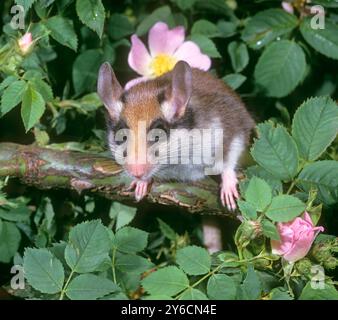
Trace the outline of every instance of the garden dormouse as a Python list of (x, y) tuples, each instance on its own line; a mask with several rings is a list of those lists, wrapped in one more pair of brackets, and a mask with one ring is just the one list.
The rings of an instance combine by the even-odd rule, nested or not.
[[(108, 112), (108, 142), (115, 160), (124, 159), (123, 166), (127, 174), (131, 176), (133, 180), (131, 187), (135, 188), (135, 196), (137, 200), (142, 199), (150, 189), (152, 178), (160, 180), (189, 181), (195, 181), (204, 178), (206, 174), (221, 174), (220, 197), (222, 204), (227, 206), (230, 211), (236, 208), (235, 200), (238, 196), (237, 188), (236, 167), (239, 159), (248, 142), (254, 122), (238, 95), (221, 81), (209, 73), (190, 67), (186, 62), (178, 61), (173, 70), (157, 78), (136, 84), (127, 90), (123, 90), (116, 77), (109, 63), (104, 63), (100, 68), (98, 80), (98, 93)], [(184, 153), (189, 159), (182, 159)], [(214, 163), (210, 162), (213, 157)]]

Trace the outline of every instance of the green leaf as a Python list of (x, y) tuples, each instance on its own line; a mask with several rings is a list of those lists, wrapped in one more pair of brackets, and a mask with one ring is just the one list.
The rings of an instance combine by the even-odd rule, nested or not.
[(29, 218), (31, 212), (28, 207), (24, 204), (19, 204), (19, 205), (13, 208), (4, 208), (0, 207), (0, 218), (10, 221), (18, 222), (19, 221), (27, 221)]
[(146, 247), (147, 243), (148, 233), (145, 232), (141, 230), (131, 227), (123, 227), (117, 231), (114, 238), (113, 245), (116, 249), (122, 252), (129, 253), (135, 253), (141, 251)]
[(169, 266), (158, 270), (152, 273), (142, 280), (142, 285), (145, 290), (152, 295), (167, 295), (172, 296), (180, 292), (185, 289), (189, 287), (189, 281), (187, 277), (183, 271), (174, 266)]
[(125, 37), (128, 36), (134, 32), (134, 27), (130, 21), (129, 20), (127, 16), (120, 14), (114, 14), (109, 18), (108, 29), (108, 33), (113, 40), (117, 40)]
[(45, 102), (49, 102), (53, 100), (53, 93), (52, 89), (49, 84), (48, 84), (44, 81), (43, 80), (38, 78), (35, 78), (31, 81), (30, 82), (36, 90), (37, 91), (40, 93), (43, 98)]
[(222, 37), (227, 38), (232, 36), (236, 34), (237, 26), (238, 25), (234, 22), (219, 20), (217, 24), (217, 26)]
[(178, 250), (176, 254), (176, 261), (181, 268), (189, 275), (200, 275), (208, 273), (210, 271), (211, 263), (211, 259), (209, 254), (206, 249), (200, 247), (194, 246), (188, 246)]
[(227, 1), (213, 0), (204, 1), (206, 0), (197, 0), (196, 4), (197, 10), (205, 11), (214, 14), (218, 15), (229, 16), (234, 19), (233, 11), (234, 10), (230, 8), (226, 2)]
[(236, 296), (236, 290), (237, 292), (236, 284), (232, 278), (231, 277), (224, 274), (213, 274), (209, 279), (207, 285), (207, 294), (210, 299), (215, 300), (235, 300)]
[(277, 288), (272, 289), (270, 294), (271, 296), (271, 300), (294, 300), (290, 295), (285, 289), (281, 287), (277, 287)]
[(251, 178), (248, 186), (246, 190), (245, 195), (246, 201), (252, 204), (257, 211), (262, 211), (271, 203), (272, 195), (272, 191), (269, 185), (263, 180), (259, 178), (255, 177)]
[(234, 90), (238, 89), (246, 80), (248, 78), (241, 74), (229, 74), (222, 78), (222, 80)]
[(280, 241), (280, 236), (278, 231), (276, 227), (273, 223), (266, 219), (263, 219), (261, 223), (263, 234), (264, 236), (273, 240)]
[(275, 178), (272, 174), (260, 166), (256, 165), (250, 167), (245, 171), (246, 175), (249, 179), (253, 177), (254, 176), (261, 178), (270, 185), (274, 195), (276, 195), (280, 193), (282, 193), (283, 187), (282, 183), (279, 179)]
[(83, 96), (78, 100), (77, 100), (80, 104), (81, 105), (80, 108), (85, 111), (90, 112), (97, 110), (98, 108), (102, 106), (102, 103), (97, 93), (90, 93)]
[(101, 0), (76, 0), (76, 11), (78, 16), (82, 23), (86, 25), (91, 29), (97, 33), (101, 39), (103, 31), (104, 26), (105, 16), (105, 9), (103, 5)]
[(159, 222), (159, 227), (163, 235), (169, 239), (173, 241), (175, 241), (177, 236), (176, 232), (167, 224), (162, 220), (158, 218), (157, 217), (158, 224)]
[(268, 97), (284, 97), (292, 92), (304, 78), (306, 70), (306, 64), (305, 55), (301, 47), (297, 43), (285, 40), (275, 42), (266, 48), (260, 57), (255, 68), (254, 76), (257, 84), (264, 92)]
[(248, 65), (249, 61), (249, 56), (248, 52), (247, 47), (244, 43), (234, 41), (228, 44), (228, 52), (230, 56), (232, 65), (233, 68), (236, 73), (240, 72)]
[(255, 271), (252, 265), (249, 265), (246, 277), (242, 285), (241, 284), (241, 289), (243, 296), (244, 300), (256, 300), (261, 297), (262, 285), (259, 277)]
[(211, 22), (207, 20), (202, 19), (197, 21), (196, 21), (193, 26), (191, 32), (191, 34), (200, 34), (205, 36), (209, 38), (217, 37), (220, 36), (220, 32), (217, 26)]
[(45, 110), (45, 102), (43, 98), (40, 93), (35, 90), (32, 85), (28, 85), (28, 86), (23, 96), (21, 110), (21, 115), (24, 125), (26, 132), (27, 132), (37, 123), (38, 123), (43, 114)]
[(306, 192), (309, 192), (312, 188), (316, 188), (318, 191), (318, 196), (325, 204), (330, 205), (338, 202), (338, 162), (331, 160), (326, 160), (324, 161), (320, 161), (307, 165), (300, 173), (297, 180), (297, 186)]
[(61, 241), (57, 243), (53, 243), (51, 247), (48, 248), (51, 253), (65, 266), (67, 265), (65, 258), (65, 251), (67, 244), (65, 241)]
[(0, 91), (4, 90), (5, 89), (14, 82), (18, 80), (17, 76), (16, 76), (10, 75), (12, 76), (7, 76), (0, 84)]
[(322, 5), (325, 7), (330, 8), (338, 8), (338, 4), (336, 0), (315, 0), (314, 3)]
[(15, 0), (15, 2), (17, 5), (21, 5), (24, 9), (24, 14), (26, 15), (28, 11), (32, 6), (36, 0)]
[(108, 256), (108, 254), (111, 248), (110, 238), (106, 229), (99, 220), (92, 220), (94, 221), (84, 222), (77, 225), (71, 229), (69, 236), (69, 242), (65, 250), (65, 258), (70, 268), (77, 273), (81, 273), (92, 272), (96, 270)]
[(95, 300), (115, 291), (119, 291), (119, 289), (111, 280), (91, 274), (82, 274), (73, 279), (69, 284), (66, 290), (66, 295), (72, 300)]
[(220, 58), (221, 56), (214, 43), (212, 40), (205, 36), (200, 34), (193, 34), (191, 37), (191, 41), (195, 42), (200, 48), (202, 52), (210, 57), (215, 58)]
[(23, 95), (26, 89), (26, 82), (21, 80), (19, 80), (11, 83), (4, 91), (1, 100), (0, 112), (1, 116), (5, 115), (7, 113), (11, 110), (17, 105), (21, 102)]
[(278, 37), (291, 32), (297, 25), (298, 23), (296, 16), (288, 13), (281, 9), (268, 9), (258, 13), (250, 19), (245, 28), (242, 34), (242, 38), (250, 47), (254, 49), (258, 49), (273, 41)]
[(141, 283), (141, 277), (139, 273), (130, 273), (122, 272), (118, 269), (116, 269), (116, 278), (118, 279), (119, 283), (119, 285), (125, 290), (123, 291), (130, 292), (135, 291), (140, 289)]
[[(308, 282), (303, 289), (301, 294), (299, 298), (299, 300), (338, 300), (338, 292), (333, 285), (325, 283), (323, 283), (323, 288), (320, 287), (314, 288), (311, 287), (311, 282)], [(319, 286), (321, 284), (315, 283), (316, 286)]]
[(276, 128), (268, 121), (257, 126), (258, 128), (259, 138), (255, 141), (251, 151), (251, 153), (256, 162), (275, 177), (282, 180), (289, 181), (297, 174), (298, 168), (298, 151), (295, 143), (288, 133), (285, 128), (278, 125)]
[(129, 300), (129, 299), (124, 293), (120, 292), (115, 292), (117, 293), (114, 293), (107, 295), (102, 298), (99, 298), (99, 300)]
[(329, 97), (316, 97), (308, 100), (299, 107), (294, 116), (292, 127), (292, 134), (298, 146), (299, 152), (303, 159), (311, 161), (316, 160), (326, 149), (336, 137), (338, 130), (338, 105)]
[(79, 94), (83, 93), (85, 91), (94, 91), (96, 83), (98, 71), (100, 66), (103, 61), (103, 56), (102, 52), (98, 49), (91, 49), (81, 53), (75, 60), (73, 65), (72, 76), (74, 88), (76, 93)]
[(55, 17), (49, 18), (46, 22), (46, 27), (49, 29), (51, 37), (58, 42), (63, 45), (66, 46), (75, 51), (77, 50), (77, 42), (78, 44), (77, 36), (74, 30), (73, 23), (71, 20), (60, 16), (53, 16)]
[(290, 195), (278, 195), (272, 199), (271, 204), (265, 213), (267, 217), (276, 222), (287, 222), (292, 220), (301, 214), (305, 210), (306, 206), (302, 201), (295, 197)]
[(242, 200), (238, 200), (237, 203), (242, 214), (246, 219), (253, 220), (257, 219), (257, 213), (255, 207), (250, 203)]
[(174, 300), (173, 298), (167, 295), (148, 295), (150, 296), (146, 296), (141, 299), (143, 300)]
[(170, 25), (173, 21), (172, 14), (169, 6), (166, 5), (159, 8), (155, 10), (149, 15), (142, 20), (138, 27), (136, 31), (137, 35), (141, 36), (147, 33), (150, 28), (156, 23), (160, 21), (164, 22)]
[(51, 252), (46, 249), (37, 249), (29, 248), (25, 250), (23, 266), (25, 271), (25, 276), (30, 285), (41, 292), (46, 293), (52, 294), (60, 292), (62, 288), (64, 281), (65, 276), (64, 273), (64, 269), (60, 261), (51, 254)]
[(172, 0), (170, 1), (175, 2), (178, 7), (182, 10), (184, 10), (191, 9), (197, 1), (198, 0)]
[(330, 8), (338, 8), (338, 4), (336, 0), (315, 0), (314, 3), (319, 4), (325, 7)]
[(208, 298), (204, 293), (197, 289), (191, 288), (190, 288), (184, 292), (180, 297), (179, 300), (208, 300)]
[(111, 218), (116, 216), (116, 230), (117, 230), (124, 226), (128, 224), (132, 221), (136, 214), (137, 208), (127, 206), (122, 204), (118, 202), (113, 202), (109, 214)]
[(315, 29), (311, 27), (311, 18), (307, 18), (302, 20), (300, 27), (301, 33), (307, 42), (316, 50), (322, 54), (330, 58), (334, 59), (338, 59), (338, 35), (337, 31), (338, 25), (332, 22), (327, 19), (325, 21), (325, 25), (324, 29)]
[(7, 263), (9, 263), (15, 254), (18, 250), (21, 239), (21, 235), (18, 229), (14, 223), (10, 222), (2, 221), (2, 225), (0, 235), (0, 262)]
[(117, 253), (116, 255), (116, 259), (115, 266), (123, 272), (140, 274), (154, 267), (154, 264), (147, 259), (143, 257), (133, 254), (127, 254)]

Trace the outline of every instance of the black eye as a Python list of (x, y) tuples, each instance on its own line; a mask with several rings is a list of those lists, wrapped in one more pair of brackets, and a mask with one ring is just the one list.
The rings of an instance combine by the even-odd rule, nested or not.
[(120, 145), (127, 141), (127, 136), (123, 136), (122, 141), (121, 139), (117, 140), (115, 138), (115, 143), (118, 145)]
[(160, 137), (159, 136), (155, 136), (155, 142), (158, 142)]

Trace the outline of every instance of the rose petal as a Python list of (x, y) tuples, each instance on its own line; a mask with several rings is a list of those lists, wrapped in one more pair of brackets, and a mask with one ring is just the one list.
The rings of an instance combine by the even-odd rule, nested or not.
[(184, 28), (180, 26), (170, 30), (166, 24), (162, 22), (158, 22), (150, 29), (148, 38), (148, 42), (151, 55), (154, 57), (158, 54), (165, 54), (172, 55), (175, 51), (184, 41), (185, 36), (185, 32)]
[(194, 42), (190, 41), (186, 41), (178, 48), (174, 55), (174, 57), (178, 60), (182, 60), (188, 63), (191, 67), (198, 68), (205, 71), (209, 70), (209, 69), (211, 65), (211, 59), (206, 55), (202, 53), (200, 49)]
[(313, 241), (314, 239), (314, 234), (313, 230), (309, 230), (308, 232), (303, 234), (302, 238), (298, 239), (293, 245), (293, 248), (287, 253), (284, 256), (285, 259), (290, 262), (294, 262), (299, 260), (306, 256), (310, 249)]
[(132, 86), (134, 86), (139, 83), (149, 80), (149, 78), (145, 77), (140, 77), (133, 79), (126, 83), (125, 88), (124, 86), (125, 90), (129, 90)]
[(141, 75), (149, 75), (149, 65), (151, 61), (151, 58), (145, 46), (141, 40), (135, 35), (134, 34), (131, 38), (131, 42), (132, 44), (131, 49), (128, 56), (128, 62), (131, 68)]
[(285, 252), (285, 248), (282, 247), (282, 243), (280, 241), (272, 240), (271, 241), (272, 253), (276, 255), (283, 255)]
[(274, 254), (280, 255), (284, 255), (286, 253), (291, 249), (293, 241), (293, 234), (294, 236), (293, 230), (286, 226), (280, 223), (279, 225), (278, 223), (278, 229), (281, 241), (271, 240), (272, 252)]
[(271, 240), (272, 252), (275, 254), (282, 255), (287, 252), (288, 252), (292, 245), (293, 240), (293, 236), (294, 234), (292, 229), (287, 224), (279, 223), (277, 225), (278, 232), (280, 236), (280, 240), (281, 241)]

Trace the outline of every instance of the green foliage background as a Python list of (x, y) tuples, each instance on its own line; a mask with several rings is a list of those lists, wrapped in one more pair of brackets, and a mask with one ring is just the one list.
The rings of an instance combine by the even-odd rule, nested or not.
[[(242, 198), (238, 203), (244, 222), (222, 221), (226, 230), (226, 251), (211, 256), (202, 248), (200, 218), (173, 208), (143, 204), (138, 206), (113, 203), (98, 197), (81, 196), (61, 190), (41, 191), (22, 185), (16, 180), (1, 180), (0, 207), (0, 284), (8, 289), (12, 264), (23, 265), (26, 273), (26, 289), (10, 293), (26, 298), (65, 299), (338, 299), (336, 273), (338, 244), (337, 237), (338, 167), (337, 142), (338, 110), (337, 106), (338, 62), (338, 3), (332, 0), (311, 1), (323, 6), (326, 13), (324, 30), (311, 28), (311, 14), (302, 1), (291, 1), (295, 8), (295, 15), (281, 10), (281, 1), (189, 0), (154, 1), (146, 0), (95, 1), (91, 0), (15, 0), (26, 9), (25, 30), (32, 32), (35, 42), (30, 52), (23, 56), (16, 41), (25, 33), (10, 27), (12, 1), (6, 0), (0, 3), (1, 26), (0, 45), (0, 142), (9, 141), (19, 143), (106, 154), (103, 109), (95, 91), (98, 68), (104, 60), (111, 63), (120, 81), (124, 83), (136, 76), (127, 64), (127, 55), (130, 48), (130, 36), (134, 33), (144, 37), (155, 22), (164, 20), (169, 26), (184, 25), (187, 37), (197, 43), (213, 60), (211, 72), (221, 78), (239, 93), (258, 122), (257, 137), (251, 149), (251, 155), (257, 164), (245, 169), (246, 178), (240, 185)], [(275, 223), (290, 221), (305, 211), (309, 211), (314, 222), (325, 226), (325, 234), (318, 237), (309, 256), (296, 263), (292, 268), (271, 253), (269, 240), (278, 238)], [(310, 286), (311, 266), (318, 264), (325, 268), (325, 288), (316, 291)]]

